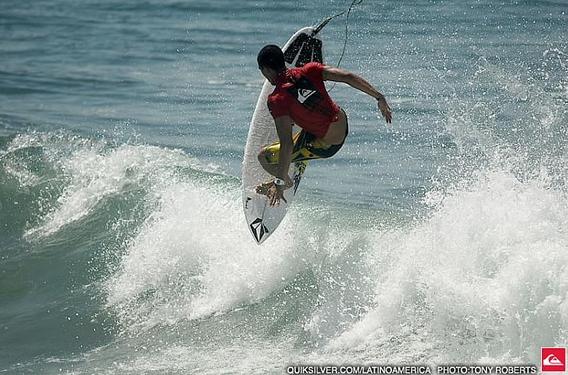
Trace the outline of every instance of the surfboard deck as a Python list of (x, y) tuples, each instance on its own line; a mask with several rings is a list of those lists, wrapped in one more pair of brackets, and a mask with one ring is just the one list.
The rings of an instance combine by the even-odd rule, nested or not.
[[(293, 163), (289, 170), (294, 182), (293, 187), (284, 191), (284, 197), (288, 203), (281, 201), (279, 205), (274, 207), (270, 206), (267, 196), (254, 192), (257, 186), (274, 178), (263, 169), (258, 160), (258, 154), (262, 148), (278, 139), (273, 119), (270, 114), (267, 105), (267, 98), (274, 88), (266, 79), (257, 101), (249, 129), (242, 167), (243, 197), (243, 208), (248, 228), (257, 244), (263, 243), (276, 229), (284, 218), (298, 190), (299, 185), (308, 164), (307, 161)], [(288, 66), (302, 66), (311, 61), (323, 62), (322, 42), (318, 35), (314, 35), (315, 27), (304, 27), (293, 34), (282, 49)]]

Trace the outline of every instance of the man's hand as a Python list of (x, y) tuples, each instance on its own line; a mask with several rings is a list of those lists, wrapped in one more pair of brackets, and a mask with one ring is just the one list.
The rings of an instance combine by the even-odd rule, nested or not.
[(382, 96), (378, 98), (378, 107), (382, 115), (385, 119), (387, 123), (392, 123), (392, 111), (386, 100), (384, 96)]
[(268, 199), (271, 207), (277, 206), (280, 204), (280, 200), (282, 200), (286, 203), (287, 203), (286, 199), (284, 197), (283, 193), (285, 189), (285, 187), (283, 186), (279, 186), (273, 183), (272, 184), (269, 188), (267, 194)]

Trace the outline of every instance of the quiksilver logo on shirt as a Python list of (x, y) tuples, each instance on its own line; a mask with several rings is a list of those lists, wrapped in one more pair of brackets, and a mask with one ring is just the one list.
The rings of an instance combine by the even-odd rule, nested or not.
[(309, 97), (316, 93), (316, 91), (315, 90), (303, 89), (299, 89), (298, 92), (298, 96), (297, 98), (299, 102), (303, 104)]

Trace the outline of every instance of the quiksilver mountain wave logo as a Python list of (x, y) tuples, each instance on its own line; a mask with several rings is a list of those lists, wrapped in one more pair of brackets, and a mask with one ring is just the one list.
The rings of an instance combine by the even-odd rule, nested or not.
[(303, 89), (299, 89), (297, 98), (299, 102), (303, 104), (309, 97), (316, 93), (316, 90)]
[(566, 371), (566, 348), (559, 348), (541, 347), (541, 368), (542, 372), (562, 372)]

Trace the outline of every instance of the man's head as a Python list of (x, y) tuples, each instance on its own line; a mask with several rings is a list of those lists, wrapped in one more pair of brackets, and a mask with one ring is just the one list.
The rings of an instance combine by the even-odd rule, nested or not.
[(285, 64), (284, 55), (282, 51), (279, 46), (273, 45), (267, 45), (262, 48), (258, 54), (257, 58), (258, 66), (264, 76), (274, 85), (276, 81), (276, 78), (280, 72), (286, 69)]

